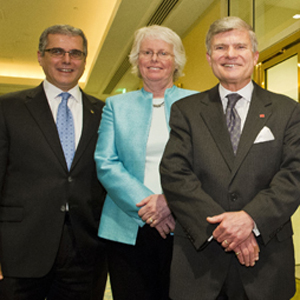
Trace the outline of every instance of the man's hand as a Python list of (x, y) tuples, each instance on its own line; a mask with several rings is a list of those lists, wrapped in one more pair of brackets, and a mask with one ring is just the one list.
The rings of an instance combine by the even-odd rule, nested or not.
[(219, 224), (213, 233), (213, 238), (223, 245), (226, 251), (231, 251), (236, 248), (249, 237), (254, 227), (254, 221), (246, 212), (242, 211), (236, 212), (228, 212), (218, 215), (211, 217), (207, 217), (207, 221), (212, 224), (220, 223)]
[(140, 207), (142, 208), (139, 210), (138, 214), (142, 219), (142, 220), (148, 224), (152, 227), (156, 227), (161, 221), (171, 214), (171, 212), (168, 206), (165, 198), (163, 194), (154, 194), (144, 199), (135, 206)]
[(2, 272), (1, 263), (0, 265), (0, 280), (3, 280), (4, 278)]
[(259, 260), (259, 254), (260, 250), (255, 237), (253, 233), (251, 233), (248, 238), (232, 251), (236, 252), (235, 253), (239, 262), (247, 267), (251, 266), (252, 268), (255, 264), (255, 262)]

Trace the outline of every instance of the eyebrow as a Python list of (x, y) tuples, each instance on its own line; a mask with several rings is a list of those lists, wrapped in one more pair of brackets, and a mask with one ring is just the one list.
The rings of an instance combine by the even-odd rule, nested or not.
[[(222, 46), (225, 47), (227, 47), (233, 44), (220, 43), (218, 44), (213, 45), (214, 48)], [(240, 46), (243, 45), (241, 46), (246, 46), (249, 44), (245, 43), (239, 42), (238, 43), (234, 43), (233, 46)]]

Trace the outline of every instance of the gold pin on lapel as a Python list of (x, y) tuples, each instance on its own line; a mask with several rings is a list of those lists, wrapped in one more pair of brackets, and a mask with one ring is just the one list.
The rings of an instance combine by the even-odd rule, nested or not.
[(89, 111), (93, 114), (94, 114), (94, 111), (92, 110)]

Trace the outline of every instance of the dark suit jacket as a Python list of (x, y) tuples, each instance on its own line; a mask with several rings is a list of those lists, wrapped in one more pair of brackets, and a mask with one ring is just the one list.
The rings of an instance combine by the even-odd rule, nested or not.
[[(246, 291), (250, 300), (268, 299), (277, 300), (289, 299), (294, 293), (294, 257), (290, 217), (299, 204), (300, 192), (300, 105), (287, 97), (266, 91), (255, 84), (252, 99), (236, 156), (234, 156), (217, 86), (205, 92), (188, 97), (175, 103), (172, 107), (170, 123), (171, 135), (164, 154), (161, 165), (162, 186), (170, 207), (177, 219), (171, 277), (171, 299), (216, 299), (224, 282), (230, 265), (236, 264)], [(233, 253), (226, 253), (216, 241), (206, 243), (216, 226), (208, 223), (205, 218), (228, 211), (238, 211), (243, 209), (254, 219), (262, 236), (257, 239), (261, 250), (260, 259), (253, 268), (240, 265)], [(266, 135), (259, 144), (254, 142), (264, 127), (269, 127), (274, 137), (271, 141)]]
[(54, 263), (63, 229), (65, 215), (64, 208), (67, 201), (70, 207), (69, 213), (78, 248), (88, 263), (93, 263), (98, 243), (97, 231), (105, 193), (103, 188), (97, 179), (93, 157), (102, 110), (104, 103), (83, 93), (83, 126), (81, 138), (70, 171), (68, 171), (54, 120), (42, 85), (33, 89), (5, 95), (0, 98), (0, 186), (1, 190), (0, 199), (0, 259), (4, 276), (23, 277), (41, 277), (48, 273)]

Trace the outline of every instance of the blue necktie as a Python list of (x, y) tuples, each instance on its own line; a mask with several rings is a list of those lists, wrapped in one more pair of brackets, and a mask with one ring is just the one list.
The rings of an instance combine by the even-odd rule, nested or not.
[(227, 95), (228, 101), (228, 102), (226, 110), (226, 121), (231, 140), (232, 145), (234, 153), (235, 155), (237, 150), (241, 133), (241, 120), (235, 108), (235, 106), (238, 100), (242, 98), (239, 94), (235, 93), (234, 93)]
[(60, 140), (64, 153), (68, 169), (70, 170), (75, 151), (75, 138), (74, 125), (72, 113), (70, 109), (68, 108), (67, 103), (69, 98), (71, 94), (64, 92), (59, 95), (62, 99), (58, 107), (56, 123), (59, 135)]

